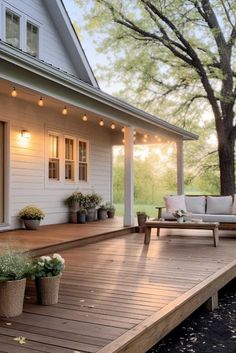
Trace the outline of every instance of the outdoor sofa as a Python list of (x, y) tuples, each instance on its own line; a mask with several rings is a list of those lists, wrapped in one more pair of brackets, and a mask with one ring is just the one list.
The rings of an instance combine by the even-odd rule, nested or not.
[(176, 210), (180, 209), (185, 211), (190, 214), (184, 217), (186, 220), (197, 219), (202, 219), (203, 222), (220, 222), (219, 229), (232, 230), (236, 230), (236, 196), (199, 196), (177, 195), (164, 197), (165, 205), (166, 206), (156, 207), (158, 210), (158, 218), (162, 218), (166, 220), (176, 220), (172, 213)]

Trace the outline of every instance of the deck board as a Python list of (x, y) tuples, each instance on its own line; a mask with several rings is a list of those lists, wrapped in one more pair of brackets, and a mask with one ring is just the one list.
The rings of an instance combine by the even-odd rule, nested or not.
[[(143, 245), (144, 235), (134, 233), (72, 249), (61, 252), (66, 261), (66, 270), (63, 274), (58, 305), (47, 307), (36, 305), (32, 283), (28, 283), (24, 313), (16, 318), (0, 320), (0, 350), (6, 353), (23, 352), (40, 352), (65, 353), (77, 351), (84, 353), (117, 353), (128, 352), (143, 353), (158, 340), (206, 300), (208, 296), (219, 288), (236, 275), (235, 247), (236, 239), (221, 239), (218, 248), (213, 248), (211, 234), (192, 236), (190, 230), (190, 236), (168, 235), (162, 234), (158, 240), (153, 233), (150, 245)], [(23, 348), (12, 339), (20, 335), (25, 336), (27, 341)], [(12, 326), (5, 325), (10, 321)]]

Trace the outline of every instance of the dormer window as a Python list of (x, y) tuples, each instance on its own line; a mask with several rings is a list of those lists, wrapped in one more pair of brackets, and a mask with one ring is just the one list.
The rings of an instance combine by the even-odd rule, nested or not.
[(7, 10), (6, 13), (6, 42), (11, 45), (18, 48), (20, 47), (20, 17), (15, 14), (14, 13)]
[(27, 52), (31, 55), (37, 57), (38, 55), (38, 27), (29, 22), (27, 22)]

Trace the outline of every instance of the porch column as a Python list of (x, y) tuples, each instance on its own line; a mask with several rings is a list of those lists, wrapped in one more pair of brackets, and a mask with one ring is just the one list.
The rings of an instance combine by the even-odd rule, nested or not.
[(183, 140), (178, 140), (180, 141), (176, 141), (177, 159), (177, 194), (179, 195), (184, 194), (184, 164), (183, 145)]
[(124, 226), (130, 226), (134, 225), (134, 178), (133, 155), (133, 127), (131, 127), (125, 126), (124, 139), (125, 140), (124, 145)]

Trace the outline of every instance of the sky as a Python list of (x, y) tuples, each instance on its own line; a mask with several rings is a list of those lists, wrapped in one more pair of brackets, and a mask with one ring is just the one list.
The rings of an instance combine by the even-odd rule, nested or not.
[[(105, 58), (100, 54), (96, 52), (95, 47), (93, 43), (94, 38), (90, 36), (89, 36), (87, 32), (82, 30), (82, 34), (80, 38), (79, 38), (86, 55), (91, 66), (94, 71), (95, 69), (97, 64), (104, 62)], [(72, 20), (72, 23), (76, 21), (78, 24), (80, 28), (82, 28), (84, 24), (82, 9), (77, 5), (75, 4), (74, 0), (63, 0), (63, 2), (67, 10), (71, 20)]]

